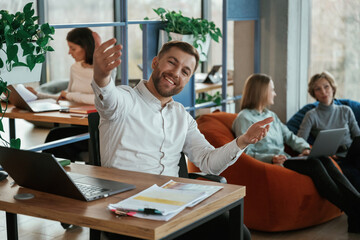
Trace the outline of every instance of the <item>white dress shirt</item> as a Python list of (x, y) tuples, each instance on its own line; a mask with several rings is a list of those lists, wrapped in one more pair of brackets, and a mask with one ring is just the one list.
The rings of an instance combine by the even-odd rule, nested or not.
[(102, 166), (111, 167), (128, 170), (173, 176), (178, 176), (178, 164), (182, 151), (203, 172), (214, 174), (218, 174), (234, 163), (243, 151), (237, 145), (235, 140), (220, 148), (214, 149), (199, 131), (196, 122), (180, 103), (172, 101), (162, 107), (159, 100), (151, 94), (145, 85), (146, 81), (142, 80), (134, 89), (128, 86), (115, 87), (113, 80), (107, 86), (100, 88), (93, 80), (92, 85), (95, 95), (95, 105), (101, 117), (99, 126), (100, 136), (100, 149)]

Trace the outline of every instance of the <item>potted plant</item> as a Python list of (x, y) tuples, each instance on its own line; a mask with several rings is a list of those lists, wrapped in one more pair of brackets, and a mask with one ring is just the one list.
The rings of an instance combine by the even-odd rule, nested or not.
[(207, 57), (207, 52), (209, 48), (210, 38), (219, 43), (219, 39), (222, 35), (220, 29), (216, 27), (215, 23), (206, 19), (189, 17), (183, 16), (181, 11), (178, 12), (166, 10), (163, 8), (159, 8), (157, 9), (153, 9), (156, 14), (160, 16), (161, 20), (164, 24), (164, 31), (160, 31), (159, 44), (159, 49), (163, 43), (172, 40), (180, 40), (188, 42), (192, 44), (198, 51), (200, 55), (200, 60), (205, 61)]
[(196, 104), (199, 105), (207, 103), (214, 103), (215, 105), (208, 107), (196, 109), (196, 117), (200, 116), (201, 115), (211, 113), (217, 110), (220, 111), (221, 111), (221, 105), (222, 97), (219, 91), (215, 91), (217, 92), (213, 94), (209, 94), (208, 92), (202, 93), (200, 95), (195, 101)]
[[(36, 65), (44, 62), (46, 52), (55, 50), (49, 45), (49, 41), (53, 39), (51, 35), (53, 35), (55, 31), (53, 27), (50, 27), (48, 23), (40, 25), (36, 23), (38, 16), (34, 16), (35, 11), (32, 8), (32, 1), (24, 6), (23, 10), (12, 14), (5, 10), (0, 10), (0, 63), (0, 94), (5, 106), (1, 105), (0, 108), (0, 131), (4, 132), (2, 120), (8, 105), (8, 97), (11, 93), (7, 87), (8, 82), (3, 76), (9, 76), (10, 72), (16, 69), (26, 68), (28, 71), (32, 71)], [(0, 140), (5, 145), (16, 148), (20, 148), (20, 139), (11, 139), (9, 143), (0, 134)]]

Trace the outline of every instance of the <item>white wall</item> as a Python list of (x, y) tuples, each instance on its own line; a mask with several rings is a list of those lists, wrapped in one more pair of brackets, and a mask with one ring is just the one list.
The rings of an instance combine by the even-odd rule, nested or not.
[(285, 122), (300, 108), (306, 104), (306, 100), (307, 94), (306, 90), (308, 78), (309, 46), (310, 10), (310, 0), (295, 1), (289, 0), (260, 0), (261, 32), (261, 61), (260, 71), (271, 76), (274, 80), (277, 96), (275, 100), (275, 104), (271, 109), (276, 112), (282, 121)]

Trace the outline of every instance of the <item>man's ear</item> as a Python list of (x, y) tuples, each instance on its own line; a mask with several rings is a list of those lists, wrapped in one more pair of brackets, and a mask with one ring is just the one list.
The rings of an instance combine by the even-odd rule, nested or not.
[(155, 70), (156, 65), (157, 67), (158, 62), (158, 58), (159, 57), (155, 56), (152, 61), (152, 65), (151, 65), (153, 70), (154, 68)]

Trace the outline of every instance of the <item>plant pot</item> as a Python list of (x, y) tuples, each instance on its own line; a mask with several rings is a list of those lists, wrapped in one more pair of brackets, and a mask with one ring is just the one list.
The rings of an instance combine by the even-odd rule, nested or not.
[[(42, 64), (36, 64), (32, 71), (29, 70), (29, 68), (21, 66), (15, 67), (10, 71), (12, 72), (8, 72), (5, 65), (0, 70), (0, 75), (4, 82), (5, 81), (9, 85), (21, 83), (33, 82), (40, 81), (41, 72), (42, 66)], [(19, 60), (22, 62), (26, 62), (26, 58), (21, 55), (23, 55), (23, 51), (19, 45), (18, 56)], [(7, 59), (6, 55), (4, 51), (0, 50), (0, 55), (1, 59)], [(6, 45), (4, 43), (3, 45), (3, 49), (6, 49)]]
[[(207, 60), (207, 55), (209, 48), (211, 39), (209, 34), (208, 34), (204, 43), (200, 40), (196, 41), (199, 45), (198, 49), (197, 50), (200, 56), (200, 61), (202, 61), (202, 62)], [(194, 39), (193, 35), (184, 35), (176, 33), (170, 32), (170, 37), (174, 40), (183, 41), (193, 45)], [(166, 31), (162, 30), (159, 31), (159, 37), (158, 48), (159, 52), (161, 48), (164, 43), (168, 42), (168, 35)]]

